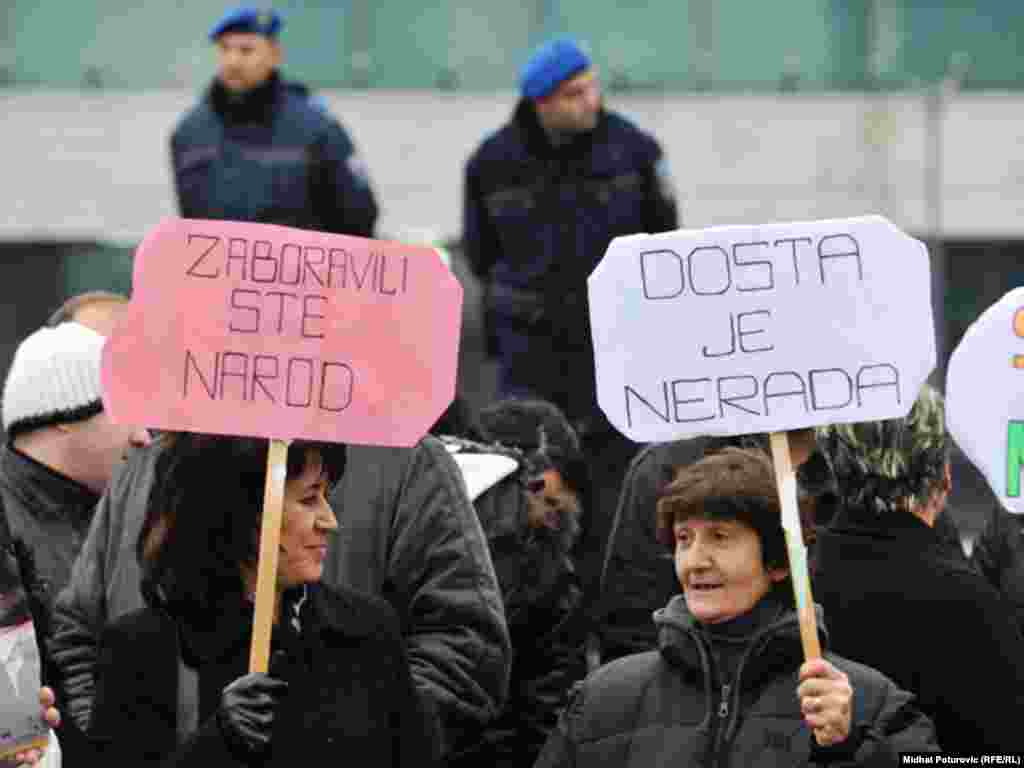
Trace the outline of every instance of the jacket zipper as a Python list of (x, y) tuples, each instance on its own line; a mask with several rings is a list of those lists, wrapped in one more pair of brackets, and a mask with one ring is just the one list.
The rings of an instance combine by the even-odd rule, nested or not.
[(722, 684), (722, 698), (718, 708), (719, 722), (718, 732), (716, 743), (718, 758), (715, 764), (720, 768), (725, 768), (729, 763), (728, 747), (733, 739), (726, 737), (735, 735), (730, 733), (735, 727), (739, 714), (740, 707), (738, 705), (735, 710), (731, 711), (728, 697), (733, 688), (740, 684), (740, 677), (746, 665), (747, 660), (759, 652), (759, 648), (764, 642), (763, 637), (753, 643), (741, 659), (736, 671), (732, 684)]
[(715, 765), (722, 766), (727, 762), (723, 750), (725, 733), (727, 728), (730, 709), (729, 704), (729, 695), (733, 685), (728, 683), (723, 683), (722, 685), (720, 698), (717, 715), (719, 721), (715, 729), (715, 736), (713, 742), (712, 755), (716, 757)]
[[(729, 695), (739, 681), (748, 659), (756, 655), (766, 643), (766, 639), (770, 636), (768, 630), (777, 632), (791, 622), (775, 622), (758, 633), (753, 642), (740, 660), (733, 682), (722, 684), (721, 696), (717, 710), (717, 720), (712, 725), (707, 748), (702, 763), (706, 765), (714, 765), (718, 768), (724, 768), (730, 762), (724, 751), (726, 744), (725, 734), (734, 729), (737, 723), (740, 707), (732, 712), (729, 702)], [(711, 664), (711, 678), (714, 678), (714, 662), (709, 648), (702, 653), (703, 665)], [(689, 630), (690, 634), (695, 637), (698, 644), (704, 643), (700, 633)], [(687, 627), (673, 624), (686, 631)]]

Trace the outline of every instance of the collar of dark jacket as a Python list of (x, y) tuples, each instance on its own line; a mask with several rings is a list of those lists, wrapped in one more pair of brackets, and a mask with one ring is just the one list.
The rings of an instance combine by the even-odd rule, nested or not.
[(66, 520), (77, 526), (88, 526), (100, 497), (95, 491), (39, 462), (14, 448), (13, 444), (7, 442), (0, 455), (0, 482), (11, 496), (19, 501), (31, 515), (40, 520)]
[(353, 594), (343, 588), (335, 587), (327, 587), (321, 583), (307, 585), (309, 589), (308, 598), (303, 605), (302, 616), (304, 621), (309, 617), (313, 627), (324, 633), (333, 634), (351, 638), (363, 638), (373, 636), (380, 628), (380, 616), (367, 612), (365, 605), (355, 600)]
[(226, 122), (235, 123), (264, 122), (270, 119), (285, 87), (278, 72), (274, 70), (266, 81), (251, 90), (241, 94), (232, 94), (223, 85), (219, 78), (214, 79), (208, 91), (208, 99), (213, 110)]
[[(293, 608), (297, 614), (299, 627), (306, 630), (307, 637), (314, 633), (352, 638), (364, 638), (372, 635), (379, 626), (376, 616), (367, 615), (345, 590), (326, 588), (321, 584), (311, 584), (286, 592), (282, 599), (282, 620), (290, 620)], [(177, 622), (183, 658), (192, 666), (219, 661), (232, 656), (241, 645), (250, 643), (254, 606), (240, 593), (224, 596), (208, 625), (195, 622)], [(165, 613), (160, 605), (153, 608)]]
[(930, 550), (938, 544), (936, 529), (908, 511), (899, 511), (879, 514), (872, 511), (848, 505), (839, 505), (832, 524), (824, 533), (827, 539), (828, 535), (859, 536), (867, 540), (911, 542)]
[(532, 155), (543, 157), (576, 157), (584, 154), (601, 134), (607, 130), (607, 113), (602, 107), (596, 127), (591, 131), (579, 134), (570, 140), (558, 146), (554, 146), (540, 122), (535, 108), (531, 100), (522, 97), (516, 106), (513, 116), (513, 122), (521, 133), (523, 141)]
[[(745, 689), (756, 687), (782, 670), (797, 666), (802, 662), (803, 655), (797, 614), (791, 609), (786, 609), (777, 619), (754, 631), (740, 660), (737, 677), (740, 686)], [(655, 612), (654, 619), (659, 628), (658, 643), (662, 656), (671, 664), (693, 674), (701, 675), (708, 686), (716, 677), (710, 668), (712, 655), (706, 633), (700, 631), (696, 620), (689, 611), (683, 595), (677, 595), (663, 608)], [(815, 605), (817, 627), (822, 650), (827, 648), (827, 634), (822, 607)]]
[(965, 557), (955, 557), (948, 546), (944, 544), (936, 529), (908, 512), (878, 515), (870, 512), (859, 513), (842, 507), (831, 527), (819, 530), (815, 545), (816, 567), (823, 572), (827, 571), (831, 563), (891, 560), (895, 558), (907, 558), (922, 559), (958, 570), (972, 570)]

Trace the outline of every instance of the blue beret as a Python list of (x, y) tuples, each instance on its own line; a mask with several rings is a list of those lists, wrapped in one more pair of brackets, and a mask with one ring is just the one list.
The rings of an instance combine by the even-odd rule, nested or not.
[(241, 6), (229, 10), (214, 24), (209, 33), (209, 40), (214, 41), (221, 35), (227, 32), (244, 32), (260, 34), (272, 39), (276, 37), (283, 24), (280, 14), (272, 9), (260, 9), (249, 6)]
[(531, 57), (522, 68), (520, 75), (520, 88), (523, 96), (534, 100), (547, 95), (561, 83), (576, 74), (587, 69), (591, 66), (590, 58), (584, 53), (576, 41), (570, 38), (559, 38), (543, 44)]

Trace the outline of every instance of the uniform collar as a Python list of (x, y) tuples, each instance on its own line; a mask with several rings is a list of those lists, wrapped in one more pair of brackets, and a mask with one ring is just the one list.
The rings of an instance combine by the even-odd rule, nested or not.
[(539, 156), (564, 156), (585, 153), (593, 143), (597, 135), (604, 130), (607, 120), (607, 115), (603, 107), (599, 115), (598, 122), (593, 130), (578, 134), (557, 146), (553, 145), (547, 133), (540, 122), (533, 101), (522, 97), (516, 107), (513, 117), (513, 122), (518, 128), (526, 145), (532, 154)]
[(208, 98), (213, 109), (225, 120), (233, 123), (262, 122), (270, 118), (279, 99), (282, 88), (282, 82), (278, 72), (274, 70), (265, 82), (251, 90), (242, 94), (233, 94), (224, 87), (219, 78), (215, 78), (209, 89)]

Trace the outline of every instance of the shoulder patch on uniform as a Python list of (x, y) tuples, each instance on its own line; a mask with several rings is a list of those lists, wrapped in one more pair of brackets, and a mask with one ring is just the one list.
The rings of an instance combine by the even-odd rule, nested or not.
[(353, 151), (348, 157), (346, 162), (349, 170), (357, 182), (362, 186), (369, 186), (369, 174), (368, 167), (360, 155)]
[(312, 94), (308, 96), (307, 103), (316, 110), (326, 115), (330, 115), (330, 110), (326, 99), (320, 94)]
[(667, 200), (675, 200), (676, 196), (674, 179), (673, 178), (666, 158), (663, 155), (657, 162), (655, 166), (655, 173), (660, 194)]

